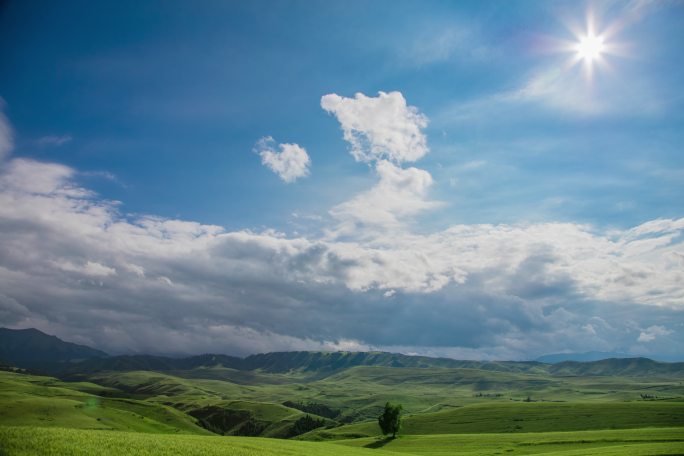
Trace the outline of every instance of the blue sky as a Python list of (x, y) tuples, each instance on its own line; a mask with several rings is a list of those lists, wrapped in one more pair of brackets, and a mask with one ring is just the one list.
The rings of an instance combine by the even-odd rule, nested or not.
[[(0, 324), (15, 327), (33, 326), (116, 352), (156, 350), (163, 338), (170, 352), (221, 351), (239, 353), (300, 348), (374, 348), (460, 357), (527, 358), (553, 351), (618, 351), (681, 359), (684, 323), (683, 249), (684, 145), (681, 46), (684, 41), (684, 4), (675, 1), (535, 2), (152, 2), (7, 2), (0, 6), (0, 96), (3, 100), (0, 144), (5, 212), (1, 216)], [(594, 62), (578, 59), (577, 44), (591, 27), (604, 41), (603, 53)], [(40, 246), (42, 254), (17, 254)]]

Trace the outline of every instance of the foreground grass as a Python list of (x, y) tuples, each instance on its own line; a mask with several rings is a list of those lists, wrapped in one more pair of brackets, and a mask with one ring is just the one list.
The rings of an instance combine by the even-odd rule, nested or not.
[(150, 456), (156, 455), (181, 456), (216, 456), (220, 455), (241, 456), (346, 456), (381, 455), (391, 453), (364, 448), (344, 447), (328, 443), (304, 442), (263, 438), (180, 435), (134, 433), (128, 432), (29, 427), (0, 427), (0, 455), (5, 456), (70, 456), (115, 455)]
[(684, 454), (684, 433), (681, 428), (647, 428), (643, 429), (567, 432), (523, 433), (517, 434), (478, 434), (401, 436), (396, 439), (384, 439), (379, 437), (334, 441), (335, 444), (356, 447), (375, 448), (398, 453), (431, 456), (441, 456), (454, 454), (470, 456), (480, 456), (501, 454), (510, 455), (561, 455), (566, 456), (594, 454), (603, 456), (616, 455), (669, 455)]
[(652, 428), (629, 430), (504, 434), (478, 434), (403, 436), (393, 440), (368, 438), (321, 443), (261, 438), (152, 434), (113, 431), (26, 427), (0, 427), (0, 456), (24, 456), (45, 455), (49, 456), (124, 455), (145, 456), (162, 455), (179, 456), (184, 455), (277, 456), (324, 456), (407, 455), (442, 456), (455, 454), (469, 456), (514, 455), (576, 456), (589, 454), (603, 456), (647, 456), (684, 454), (684, 435), (679, 428)]

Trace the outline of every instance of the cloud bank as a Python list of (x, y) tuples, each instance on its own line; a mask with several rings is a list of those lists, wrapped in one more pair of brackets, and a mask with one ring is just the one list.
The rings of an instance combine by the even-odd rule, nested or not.
[[(185, 220), (165, 219), (149, 215), (129, 216), (119, 211), (119, 204), (102, 198), (78, 183), (76, 169), (17, 157), (2, 164), (0, 177), (0, 324), (15, 327), (36, 327), (74, 341), (91, 344), (115, 353), (140, 351), (174, 353), (222, 352), (236, 354), (291, 349), (380, 349), (464, 358), (525, 359), (549, 352), (598, 350), (677, 355), (682, 344), (682, 315), (684, 311), (684, 219), (658, 219), (624, 230), (601, 231), (582, 224), (564, 223), (455, 225), (435, 233), (419, 234), (410, 225), (420, 213), (437, 205), (427, 198), (432, 179), (428, 172), (415, 168), (402, 169), (382, 151), (374, 157), (378, 181), (374, 187), (331, 209), (330, 234), (317, 238), (285, 235), (276, 231), (228, 231), (222, 227)], [(372, 140), (357, 152), (363, 157), (374, 156)]]

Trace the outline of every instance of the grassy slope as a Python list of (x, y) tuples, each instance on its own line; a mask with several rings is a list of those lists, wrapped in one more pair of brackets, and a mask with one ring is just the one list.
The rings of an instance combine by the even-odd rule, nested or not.
[(376, 448), (394, 452), (430, 456), (439, 456), (455, 454), (473, 456), (500, 454), (512, 455), (547, 454), (570, 455), (574, 454), (625, 455), (637, 455), (680, 454), (684, 453), (684, 435), (680, 428), (653, 428), (649, 429), (534, 433), (506, 434), (491, 434), (487, 435), (477, 434), (402, 436), (394, 440), (388, 440), (377, 438), (366, 438), (333, 442), (345, 446)]
[(127, 455), (210, 456), (219, 455), (242, 456), (347, 456), (354, 456), (392, 454), (363, 448), (343, 447), (332, 444), (261, 438), (151, 434), (84, 430), (55, 428), (19, 427), (0, 427), (0, 454), (16, 456), (41, 455)]
[[(554, 403), (533, 403), (515, 402), (474, 405), (433, 413), (418, 414), (406, 417), (403, 422), (402, 434), (407, 435), (469, 433), (494, 433), (572, 431), (600, 429), (625, 429), (632, 428), (684, 426), (684, 403), (678, 402), (643, 401), (639, 402)], [(317, 430), (301, 436), (303, 440), (324, 440), (375, 436), (380, 432), (376, 421), (370, 421), (324, 430)]]
[(402, 402), (407, 413), (429, 412), (471, 404), (496, 401), (490, 397), (475, 397), (478, 393), (500, 395), (497, 401), (521, 400), (531, 395), (534, 400), (557, 401), (622, 401), (639, 399), (640, 394), (645, 393), (672, 400), (684, 398), (684, 386), (680, 379), (613, 377), (554, 377), (547, 375), (484, 371), (472, 369), (362, 367), (352, 368), (323, 379), (310, 381), (297, 374), (268, 374), (256, 372), (250, 373), (249, 384), (239, 384), (247, 378), (236, 379), (240, 374), (229, 368), (204, 368), (191, 371), (160, 374), (152, 372), (108, 372), (96, 374), (90, 377), (95, 382), (125, 390), (137, 397), (172, 405), (184, 409), (209, 405), (217, 401), (240, 400), (280, 404), (286, 401), (311, 401), (325, 404), (333, 408), (345, 410), (342, 418), (355, 421), (376, 417), (387, 400)]
[(111, 393), (113, 390), (86, 383), (65, 383), (53, 378), (5, 372), (0, 372), (0, 425), (22, 425), (53, 426), (94, 429), (110, 429), (160, 433), (183, 433), (208, 434), (208, 432), (196, 425), (193, 419), (173, 408), (153, 403), (128, 399), (107, 398), (98, 396), (90, 393)]

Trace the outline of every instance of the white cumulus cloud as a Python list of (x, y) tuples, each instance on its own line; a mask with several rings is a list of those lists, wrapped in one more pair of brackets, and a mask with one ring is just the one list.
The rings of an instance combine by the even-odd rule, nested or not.
[(657, 325), (653, 325), (646, 329), (641, 332), (637, 340), (640, 342), (650, 342), (654, 340), (660, 336), (666, 336), (672, 334), (672, 331), (667, 329), (663, 326)]
[(426, 137), (421, 130), (427, 126), (428, 118), (412, 106), (408, 106), (402, 94), (398, 92), (385, 93), (381, 91), (377, 97), (370, 97), (358, 92), (353, 99), (333, 94), (324, 95), (321, 99), (321, 108), (336, 116), (342, 128), (345, 140), (351, 144), (351, 153), (357, 161), (368, 162), (385, 159), (398, 163), (416, 161), (428, 153)]
[(442, 203), (428, 200), (428, 192), (434, 181), (427, 171), (412, 167), (405, 169), (400, 168), (385, 160), (380, 160), (375, 167), (379, 180), (375, 186), (368, 190), (357, 195), (351, 199), (332, 208), (329, 213), (341, 224), (334, 229), (339, 234), (345, 234), (360, 233), (363, 228), (397, 229), (402, 227), (406, 219), (423, 211), (437, 207)]
[(259, 154), (262, 160), (262, 164), (266, 166), (279, 176), (285, 183), (291, 183), (295, 181), (299, 178), (309, 175), (309, 168), (311, 161), (305, 149), (297, 144), (282, 143), (278, 145), (279, 151), (275, 148), (275, 142), (272, 137), (265, 137), (258, 141), (254, 151)]

